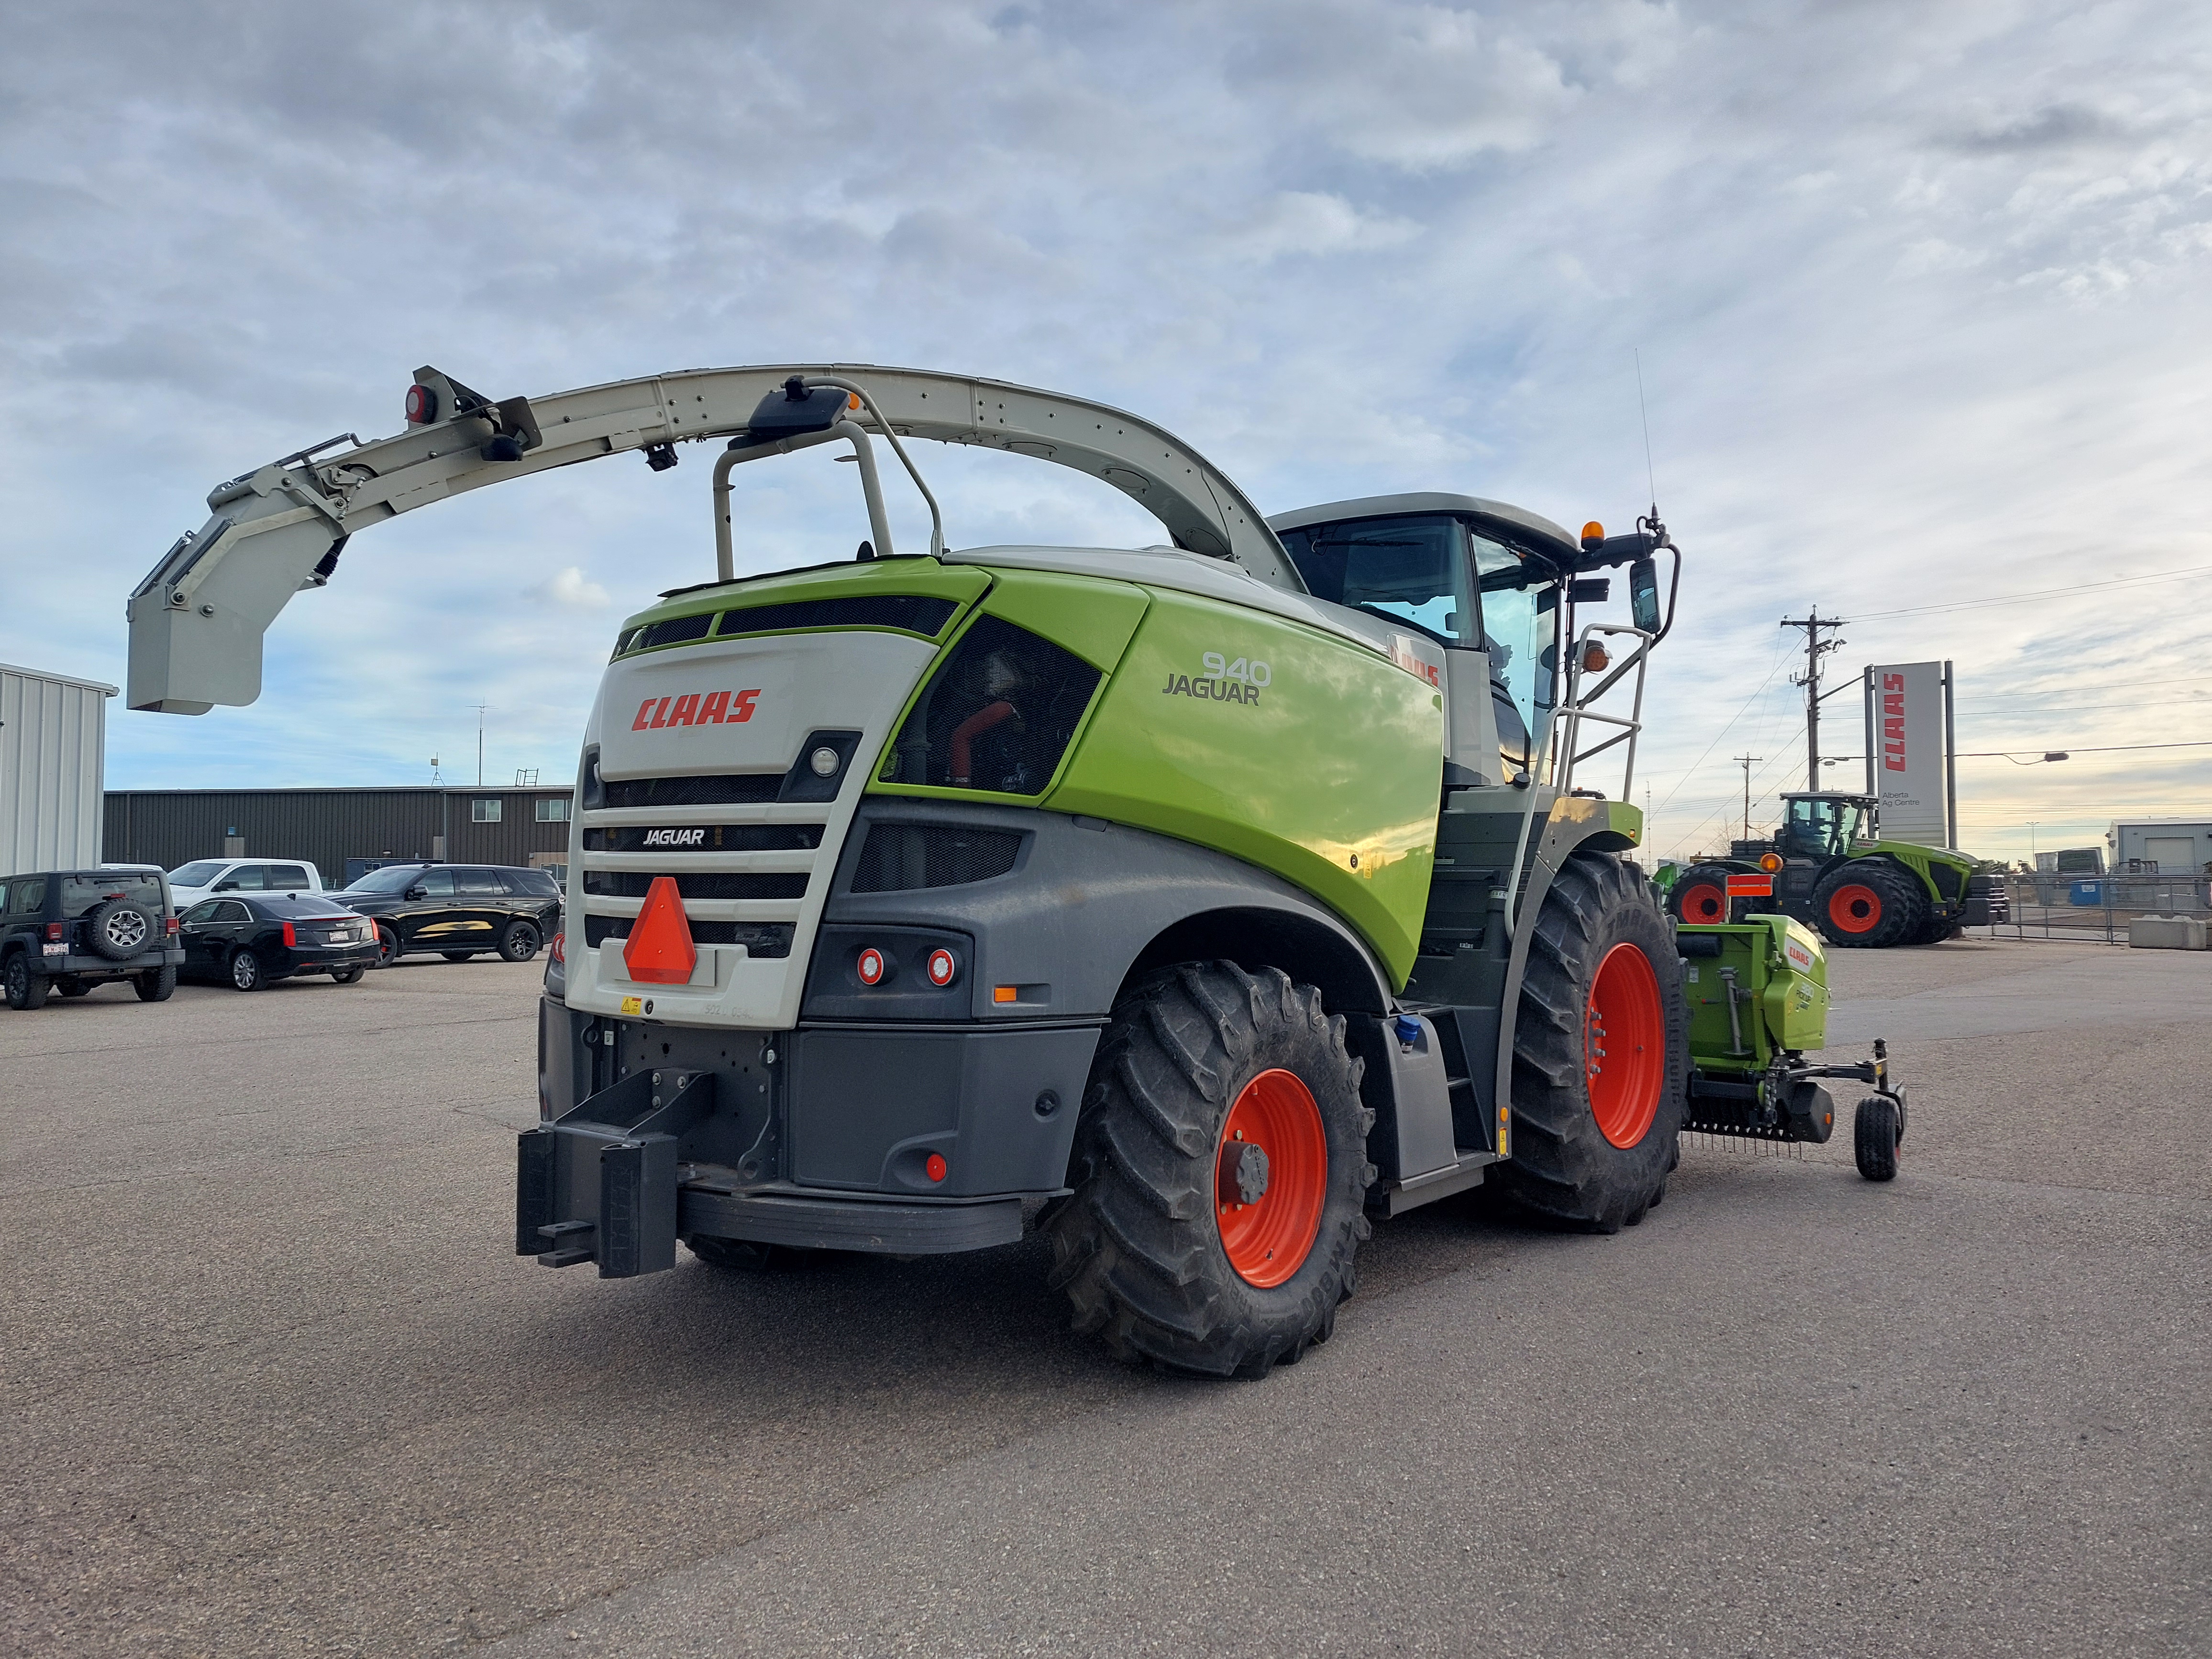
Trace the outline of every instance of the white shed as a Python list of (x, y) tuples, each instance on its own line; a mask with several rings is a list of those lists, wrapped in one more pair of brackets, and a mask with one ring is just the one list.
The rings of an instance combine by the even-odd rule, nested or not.
[(2112, 868), (2119, 872), (2135, 869), (2162, 875), (2200, 876), (2212, 867), (2212, 819), (2154, 818), (2113, 823), (2107, 835)]
[(0, 874), (98, 864), (101, 852), (106, 700), (118, 693), (110, 685), (0, 663)]

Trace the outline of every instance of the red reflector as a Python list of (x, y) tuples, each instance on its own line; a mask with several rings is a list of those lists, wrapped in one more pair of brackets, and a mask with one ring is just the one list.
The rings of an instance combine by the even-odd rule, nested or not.
[(951, 986), (957, 975), (957, 961), (950, 951), (940, 948), (933, 951), (927, 959), (927, 970), (932, 984), (940, 988)]
[(629, 977), (637, 981), (663, 984), (686, 984), (697, 963), (697, 954), (674, 878), (663, 875), (653, 878), (644, 902), (623, 945), (623, 959)]
[(863, 949), (857, 958), (855, 972), (863, 984), (871, 987), (879, 984), (884, 977), (885, 962), (882, 952), (872, 947)]
[(410, 424), (429, 423), (435, 416), (435, 397), (430, 388), (417, 384), (409, 389), (405, 399), (405, 418)]
[(925, 1161), (925, 1173), (931, 1182), (942, 1182), (948, 1174), (948, 1166), (945, 1159), (940, 1153), (930, 1152)]
[(1771, 876), (1729, 873), (1726, 878), (1726, 891), (1729, 897), (1757, 896), (1771, 896), (1774, 889)]
[(286, 921), (282, 924), (283, 942), (286, 948), (295, 948), (297, 942), (295, 926), (291, 921)]

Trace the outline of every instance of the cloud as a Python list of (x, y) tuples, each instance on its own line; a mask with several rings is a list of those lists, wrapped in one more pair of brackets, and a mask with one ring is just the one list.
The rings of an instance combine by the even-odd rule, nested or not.
[[(305, 8), (271, 31), (252, 9), (118, 3), (24, 10), (0, 67), (0, 658), (121, 680), (121, 599), (223, 479), (337, 432), (390, 433), (413, 368), (429, 362), (500, 397), (711, 362), (913, 362), (1067, 389), (1145, 413), (1199, 445), (1268, 510), (1390, 489), (1444, 489), (1519, 501), (1560, 522), (1623, 521), (1650, 501), (1635, 368), (1640, 350), (1660, 504), (1689, 552), (1681, 619), (1654, 670), (1642, 760), (1665, 850), (1715, 832), (1738, 800), (1737, 751), (1772, 756), (1761, 792), (1789, 781), (1802, 714), (1774, 619), (1814, 602), (1847, 615), (2211, 561), (2212, 482), (2200, 459), (2212, 236), (2212, 17), (2145, 0), (1925, 8), (1225, 0), (1130, 10), (945, 1), (753, 9), (667, 0), (642, 30), (579, 0), (457, 12), (407, 0)], [(329, 588), (296, 597), (270, 633), (263, 702), (191, 720), (115, 712), (109, 775), (119, 785), (411, 781), (428, 755), (468, 750), (486, 702), (488, 767), (568, 768), (619, 616), (713, 570), (703, 453), (663, 474), (631, 456), (467, 495), (356, 536)], [(2187, 605), (2124, 598), (1887, 617), (1849, 630), (1849, 659), (1954, 659), (1966, 748), (2146, 741), (2197, 715), (2098, 690), (2202, 653)], [(1055, 469), (923, 449), (954, 540), (1151, 541), (1158, 532), (1127, 498)], [(2000, 850), (2051, 811), (2201, 800), (2212, 763), (2081, 762), (1966, 782), (1963, 799)], [(848, 467), (801, 457), (739, 482), (742, 569), (848, 558), (866, 529)], [(911, 545), (922, 521), (892, 479), (894, 532)]]
[(572, 610), (596, 611), (606, 609), (612, 603), (608, 591), (598, 583), (588, 580), (579, 566), (566, 567), (532, 591), (542, 603)]

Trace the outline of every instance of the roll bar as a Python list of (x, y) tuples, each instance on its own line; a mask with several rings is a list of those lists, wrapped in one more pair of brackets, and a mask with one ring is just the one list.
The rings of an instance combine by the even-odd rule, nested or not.
[[(1278, 539), (1240, 489), (1187, 444), (1152, 422), (1087, 399), (972, 377), (894, 368), (832, 364), (696, 369), (535, 398), (491, 400), (432, 368), (416, 371), (404, 432), (364, 444), (349, 433), (231, 480), (209, 494), (210, 520), (172, 546), (130, 598), (129, 707), (189, 714), (255, 702), (260, 692), (264, 634), (295, 591), (326, 585), (350, 536), (400, 514), (479, 487), (635, 449), (659, 471), (677, 465), (677, 444), (743, 436), (762, 401), (792, 378), (853, 392), (860, 406), (833, 432), (751, 443), (726, 452), (715, 466), (718, 575), (732, 579), (726, 489), (730, 466), (838, 437), (854, 441), (867, 485), (875, 485), (870, 434), (885, 438), (921, 489), (933, 514), (933, 554), (944, 550), (941, 514), (900, 441), (910, 436), (1025, 454), (1103, 478), (1153, 513), (1177, 548), (1232, 562), (1268, 585), (1302, 593), (1305, 587)], [(880, 552), (889, 549), (879, 489), (870, 487), (871, 524)]]

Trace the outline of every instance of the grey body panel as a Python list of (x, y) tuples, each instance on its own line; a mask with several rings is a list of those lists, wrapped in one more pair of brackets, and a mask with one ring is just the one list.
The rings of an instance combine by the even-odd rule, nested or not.
[[(1156, 939), (1207, 916), (1230, 918), (1265, 935), (1268, 929), (1330, 940), (1327, 958), (1302, 975), (1320, 985), (1332, 1008), (1378, 1013), (1390, 1006), (1388, 980), (1363, 942), (1331, 911), (1288, 881), (1221, 852), (1145, 830), (1043, 811), (871, 797), (857, 813), (824, 913), (824, 931), (866, 924), (956, 932), (974, 941), (967, 1013), (986, 1023), (1104, 1017), (1131, 968)], [(954, 886), (856, 893), (850, 890), (871, 828), (894, 824), (1008, 830), (1028, 836), (1017, 864), (1002, 878)], [(867, 1018), (869, 1000), (830, 994), (819, 951), (802, 1018)], [(1000, 984), (1046, 988), (1015, 1005), (995, 1005), (991, 988)]]
[[(754, 410), (791, 375), (833, 374), (866, 386), (896, 434), (1018, 453), (1073, 468), (1115, 486), (1153, 514), (1178, 547), (1233, 562), (1265, 584), (1297, 593), (1304, 585), (1274, 535), (1237, 485), (1186, 443), (1142, 418), (1085, 399), (971, 377), (873, 365), (797, 365), (688, 370), (453, 413), (391, 437), (311, 459), (294, 455), (218, 487), (208, 498), (212, 515), (200, 531), (179, 540), (135, 591), (127, 607), (131, 632), (129, 707), (200, 714), (216, 703), (248, 704), (259, 695), (263, 635), (295, 592), (328, 580), (328, 558), (349, 536), (399, 514), (478, 487), (627, 451), (723, 438), (746, 430)], [(537, 440), (510, 460), (487, 457), (502, 433), (515, 442)], [(445, 378), (426, 371), (416, 381), (452, 389)]]

